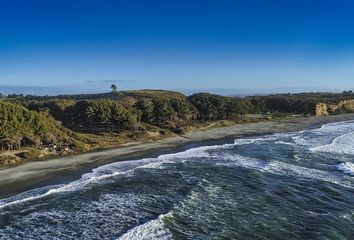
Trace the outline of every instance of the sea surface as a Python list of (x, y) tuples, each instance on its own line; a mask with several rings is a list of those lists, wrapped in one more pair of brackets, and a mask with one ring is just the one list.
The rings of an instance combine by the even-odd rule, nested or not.
[(0, 239), (126, 239), (130, 240), (171, 239), (348, 239), (354, 239), (354, 121), (349, 121), (324, 125), (321, 128), (294, 132), (239, 139), (230, 144), (197, 147), (181, 152), (133, 161), (117, 162), (94, 169), (92, 173), (84, 174), (79, 180), (64, 184), (35, 189), (0, 201)]

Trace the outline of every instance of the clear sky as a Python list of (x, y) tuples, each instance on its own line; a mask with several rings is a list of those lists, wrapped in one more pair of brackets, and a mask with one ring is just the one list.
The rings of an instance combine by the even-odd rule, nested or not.
[(120, 89), (135, 89), (144, 88), (181, 90), (188, 93), (195, 91), (213, 91), (227, 94), (248, 93), (313, 91), (338, 91), (354, 89), (354, 1), (348, 0), (158, 0), (0, 0), (0, 92), (9, 91), (28, 91), (41, 94), (108, 91), (111, 83), (117, 84)]

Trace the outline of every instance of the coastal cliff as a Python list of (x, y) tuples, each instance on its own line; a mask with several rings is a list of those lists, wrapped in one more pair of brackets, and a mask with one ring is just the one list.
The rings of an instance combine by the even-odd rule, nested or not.
[(334, 114), (342, 113), (344, 112), (345, 113), (354, 112), (354, 99), (352, 100), (343, 100), (336, 103), (317, 103), (315, 107), (315, 115), (318, 116), (326, 116)]

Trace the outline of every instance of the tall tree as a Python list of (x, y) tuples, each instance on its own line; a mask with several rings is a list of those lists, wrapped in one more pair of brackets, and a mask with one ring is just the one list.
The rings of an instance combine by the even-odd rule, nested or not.
[(117, 92), (117, 86), (114, 84), (111, 85), (112, 92)]

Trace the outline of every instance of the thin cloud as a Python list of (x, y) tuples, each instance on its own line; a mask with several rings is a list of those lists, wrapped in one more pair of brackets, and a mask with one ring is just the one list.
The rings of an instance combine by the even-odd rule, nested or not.
[(103, 80), (102, 82), (108, 83), (112, 83), (125, 82), (137, 81), (139, 80), (124, 80), (120, 79), (122, 80)]
[(93, 81), (95, 80), (88, 80), (83, 82), (89, 84), (100, 83), (115, 83), (124, 82), (139, 81), (137, 80), (117, 80), (111, 79), (107, 79), (105, 80), (99, 80)]

